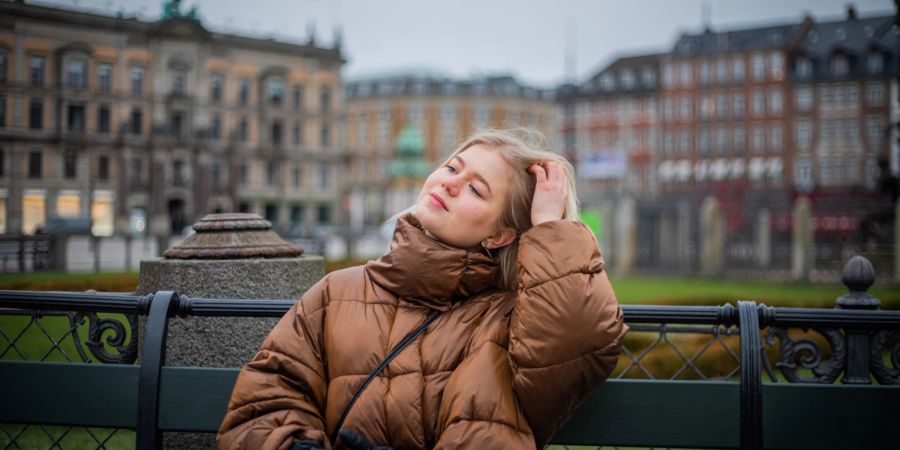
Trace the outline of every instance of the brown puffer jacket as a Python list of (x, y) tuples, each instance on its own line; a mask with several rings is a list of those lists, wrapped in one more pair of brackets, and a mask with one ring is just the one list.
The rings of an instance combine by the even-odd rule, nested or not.
[(403, 449), (531, 449), (543, 447), (590, 390), (603, 382), (614, 368), (627, 327), (604, 270), (596, 239), (583, 223), (560, 220), (537, 225), (520, 237), (518, 290), (497, 291), (498, 267), (486, 254), (446, 246), (426, 235), (412, 215), (399, 220), (388, 255), (364, 265), (330, 273), (310, 289), (269, 334), (256, 357), (241, 370), (216, 441), (221, 449), (288, 449), (295, 439), (314, 439), (331, 449), (328, 435), (362, 381), (406, 335), (423, 323), (431, 310), (443, 313), (371, 383), (353, 407), (343, 426), (367, 437), (372, 443)]

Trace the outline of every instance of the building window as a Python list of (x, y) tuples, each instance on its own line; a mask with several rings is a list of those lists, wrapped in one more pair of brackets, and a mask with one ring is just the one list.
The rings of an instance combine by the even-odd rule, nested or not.
[(651, 88), (655, 86), (656, 82), (656, 75), (653, 69), (645, 67), (646, 68), (641, 69), (641, 76), (642, 84), (647, 88)]
[(293, 143), (296, 147), (302, 144), (302, 128), (300, 122), (295, 122), (293, 126), (292, 137)]
[(675, 149), (675, 143), (676, 143), (674, 134), (668, 131), (664, 133), (664, 152), (669, 155), (673, 154)]
[(744, 128), (740, 127), (736, 127), (733, 132), (734, 149), (734, 153), (738, 155), (743, 154), (746, 150), (746, 139), (745, 132)]
[(668, 98), (664, 100), (664, 117), (666, 121), (670, 121), (674, 120), (675, 116), (674, 102), (672, 98)]
[(184, 133), (184, 114), (181, 112), (173, 112), (170, 117), (170, 125), (171, 135), (178, 138), (182, 138)]
[(691, 120), (692, 114), (692, 103), (690, 97), (685, 97), (681, 99), (680, 106), (679, 111), (680, 109), (680, 117), (684, 120)]
[(65, 152), (64, 157), (64, 177), (68, 179), (72, 179), (76, 178), (77, 174), (77, 155), (74, 151), (70, 150)]
[(784, 76), (784, 58), (782, 54), (778, 52), (773, 52), (769, 54), (769, 66), (770, 78), (774, 80), (782, 80)]
[(765, 128), (759, 125), (755, 125), (752, 130), (751, 145), (751, 149), (755, 152), (761, 152), (765, 149), (766, 132)]
[(675, 74), (674, 65), (671, 63), (667, 63), (663, 68), (663, 83), (665, 87), (674, 87), (675, 83)]
[(716, 147), (716, 151), (721, 154), (726, 152), (727, 147), (729, 138), (728, 134), (728, 130), (720, 127), (716, 131), (716, 141), (715, 145)]
[(699, 142), (700, 150), (700, 155), (709, 155), (710, 151), (711, 143), (711, 138), (709, 130), (703, 127), (700, 131), (700, 144)]
[(292, 96), (293, 102), (293, 106), (294, 110), (298, 112), (302, 110), (302, 97), (303, 99), (302, 90), (302, 86), (296, 83), (293, 88)]
[(831, 106), (831, 89), (829, 85), (824, 85), (819, 87), (819, 93), (820, 97), (819, 102), (820, 107)]
[(811, 188), (813, 183), (812, 174), (812, 165), (809, 159), (803, 158), (796, 161), (795, 166), (795, 184), (799, 187), (806, 189)]
[(132, 159), (131, 178), (132, 183), (136, 185), (143, 184), (144, 177), (143, 170), (143, 166), (141, 158), (137, 157)]
[(29, 105), (29, 129), (42, 129), (43, 125), (43, 98), (31, 98)]
[(821, 120), (819, 123), (819, 142), (824, 145), (829, 145), (832, 139), (832, 124), (831, 120)]
[(881, 74), (884, 69), (884, 53), (877, 51), (873, 51), (868, 55), (867, 64), (868, 72), (871, 74)]
[(225, 187), (224, 171), (222, 162), (217, 160), (212, 163), (212, 171), (211, 176), (212, 186), (216, 189), (221, 189)]
[(858, 120), (854, 119), (849, 119), (846, 124), (847, 128), (848, 139), (850, 144), (858, 144), (860, 136), (859, 124)]
[(220, 73), (215, 73), (211, 75), (210, 86), (210, 96), (211, 102), (215, 103), (219, 103), (222, 98), (223, 86), (223, 77)]
[(242, 105), (246, 105), (249, 103), (250, 89), (250, 79), (242, 78), (239, 83), (239, 103)]
[(1, 147), (0, 150), (0, 177), (4, 177), (6, 173), (5, 170), (5, 152)]
[(886, 138), (884, 119), (878, 116), (871, 116), (866, 118), (866, 136), (868, 144), (872, 148), (877, 148)]
[(0, 83), (4, 83), (7, 82), (8, 53), (5, 51), (0, 51)]
[(781, 150), (783, 145), (783, 130), (780, 125), (776, 125), (771, 127), (769, 135), (769, 148), (774, 151)]
[(321, 110), (322, 114), (326, 114), (330, 111), (331, 96), (330, 87), (326, 85), (321, 87), (321, 98), (320, 102)]
[(264, 210), (264, 215), (266, 220), (273, 224), (277, 224), (278, 212), (278, 207), (276, 204), (266, 203)]
[(302, 183), (302, 168), (298, 166), (295, 166), (292, 171), (292, 184), (295, 188), (299, 188)]
[(742, 56), (735, 56), (733, 59), (732, 70), (734, 82), (739, 84), (744, 82), (745, 76), (745, 70), (746, 72), (744, 61)]
[(266, 176), (266, 181), (268, 185), (272, 186), (277, 185), (278, 181), (278, 168), (277, 163), (271, 162), (267, 165)]
[(110, 177), (110, 161), (108, 156), (99, 156), (98, 159), (98, 172), (97, 170), (98, 179), (104, 181), (108, 180)]
[(80, 88), (84, 88), (86, 84), (87, 70), (87, 61), (79, 58), (73, 58), (68, 61), (66, 65), (66, 85), (70, 87)]
[(329, 188), (331, 184), (330, 175), (330, 166), (323, 164), (319, 166), (319, 187), (323, 189)]
[(847, 96), (848, 106), (855, 108), (859, 106), (859, 84), (855, 83), (850, 83), (847, 88)]
[(29, 152), (28, 167), (28, 178), (37, 179), (42, 177), (42, 161), (43, 154), (39, 151), (33, 151)]
[(718, 84), (723, 84), (727, 83), (728, 79), (728, 69), (727, 60), (723, 57), (721, 57), (716, 60), (716, 80)]
[(238, 129), (238, 138), (240, 142), (246, 142), (248, 138), (248, 122), (246, 118), (241, 118)]
[(687, 154), (691, 153), (692, 149), (692, 137), (691, 132), (687, 130), (683, 130), (680, 134), (679, 143), (679, 152), (683, 154)]
[(846, 100), (845, 91), (845, 87), (840, 84), (836, 84), (833, 88), (833, 102), (836, 106), (840, 107), (844, 105)]
[(142, 95), (143, 91), (144, 77), (144, 68), (141, 66), (133, 66), (131, 69), (131, 93), (134, 95)]
[(185, 72), (179, 70), (174, 72), (173, 75), (172, 93), (177, 96), (184, 96), (186, 92), (186, 76)]
[(834, 55), (831, 61), (831, 68), (833, 75), (838, 76), (842, 76), (846, 75), (849, 71), (849, 61), (847, 56), (838, 54)]
[(69, 104), (67, 110), (67, 129), (70, 131), (83, 132), (85, 127), (85, 108), (83, 104)]
[(733, 115), (735, 119), (739, 119), (743, 118), (745, 111), (744, 95), (739, 93), (734, 94), (732, 99), (733, 105)]
[(142, 115), (142, 111), (140, 107), (133, 107), (131, 111), (131, 118), (129, 123), (130, 127), (131, 134), (138, 135), (142, 134), (142, 124), (143, 120)]
[(812, 75), (813, 66), (811, 60), (807, 58), (803, 57), (798, 57), (795, 63), (795, 72), (797, 77), (801, 79), (809, 79)]
[(752, 76), (754, 81), (763, 81), (765, 78), (765, 60), (764, 55), (756, 53), (752, 55), (751, 60), (751, 68)]
[(328, 147), (330, 144), (330, 129), (328, 125), (326, 124), (327, 125), (322, 125), (321, 132), (321, 146), (324, 147)]
[(622, 85), (624, 89), (629, 90), (634, 89), (636, 85), (636, 77), (634, 71), (630, 69), (623, 69), (620, 73), (620, 77)]
[(111, 91), (112, 79), (112, 65), (108, 63), (102, 63), (97, 66), (98, 86), (98, 90), (102, 92), (107, 92)]
[(798, 120), (795, 124), (794, 137), (795, 143), (799, 149), (808, 149), (812, 146), (813, 136), (813, 123), (809, 120)]
[(7, 98), (5, 94), (0, 94), (0, 127), (6, 127), (6, 120)]
[(682, 62), (680, 69), (680, 82), (683, 87), (690, 87), (692, 84), (692, 73), (691, 66), (690, 62)]
[(220, 139), (221, 135), (221, 116), (217, 114), (213, 116), (210, 127), (210, 135), (212, 139), (216, 140)]
[(700, 85), (704, 86), (708, 85), (710, 81), (711, 69), (710, 65), (708, 61), (704, 59), (700, 62), (699, 73), (699, 81)]
[(765, 95), (763, 91), (757, 90), (752, 93), (752, 103), (751, 108), (754, 116), (761, 116), (765, 114)]
[(322, 226), (326, 226), (330, 224), (331, 220), (331, 210), (330, 205), (324, 204), (318, 206), (317, 213), (317, 223)]
[(45, 58), (42, 56), (35, 55), (30, 57), (29, 62), (29, 67), (30, 81), (32, 86), (43, 86), (44, 82)]
[(885, 85), (880, 82), (873, 82), (866, 85), (866, 103), (870, 106), (879, 106), (885, 104)]
[(783, 97), (781, 89), (777, 88), (772, 88), (769, 93), (769, 110), (772, 115), (780, 115), (782, 111), (783, 105)]
[(716, 97), (716, 108), (715, 106), (716, 117), (719, 119), (724, 119), (728, 114), (728, 106), (727, 97), (723, 94), (718, 94)]
[(238, 167), (237, 176), (237, 183), (240, 185), (245, 185), (248, 183), (249, 175), (249, 169), (247, 164), (242, 164)]
[(273, 79), (269, 84), (269, 100), (272, 105), (277, 106), (281, 106), (283, 102), (284, 92), (284, 82), (279, 79)]
[(271, 123), (271, 141), (272, 145), (279, 146), (282, 142), (282, 131), (283, 127), (281, 121), (276, 120)]
[(800, 111), (807, 111), (811, 109), (813, 104), (813, 97), (812, 88), (807, 86), (795, 88), (795, 102), (796, 108)]

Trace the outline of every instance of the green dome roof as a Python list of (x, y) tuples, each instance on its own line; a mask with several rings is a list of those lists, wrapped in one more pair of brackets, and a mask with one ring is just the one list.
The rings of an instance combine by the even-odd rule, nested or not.
[(425, 142), (423, 134), (419, 129), (412, 125), (406, 125), (401, 131), (396, 140), (395, 147), (396, 151), (399, 156), (421, 156), (424, 154)]

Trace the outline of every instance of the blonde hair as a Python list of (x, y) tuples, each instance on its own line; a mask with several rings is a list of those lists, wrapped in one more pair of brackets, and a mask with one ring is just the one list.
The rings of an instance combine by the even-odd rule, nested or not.
[(561, 164), (568, 179), (568, 188), (563, 220), (578, 220), (579, 216), (574, 170), (571, 164), (563, 155), (547, 150), (547, 139), (539, 132), (524, 127), (504, 130), (489, 129), (476, 132), (455, 149), (440, 166), (446, 166), (454, 157), (472, 146), (480, 144), (499, 151), (504, 160), (513, 168), (509, 199), (498, 220), (498, 226), (512, 228), (518, 237), (507, 246), (492, 251), (493, 258), (498, 261), (501, 271), (500, 287), (505, 290), (515, 289), (518, 284), (518, 269), (517, 260), (519, 241), (518, 236), (532, 228), (531, 217), (531, 208), (536, 182), (534, 175), (529, 171), (529, 167), (542, 161), (551, 161)]

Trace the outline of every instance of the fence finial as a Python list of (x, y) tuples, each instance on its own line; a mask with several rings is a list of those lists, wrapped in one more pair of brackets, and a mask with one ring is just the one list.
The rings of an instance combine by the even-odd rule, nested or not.
[(848, 288), (849, 293), (841, 296), (837, 300), (837, 308), (842, 309), (878, 309), (881, 301), (877, 298), (868, 294), (868, 289), (874, 284), (875, 278), (875, 271), (873, 266), (868, 259), (860, 255), (855, 255), (844, 266), (842, 274), (842, 282)]

